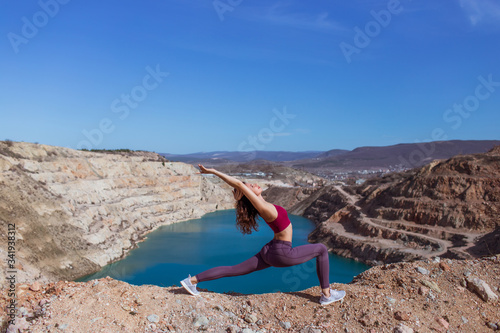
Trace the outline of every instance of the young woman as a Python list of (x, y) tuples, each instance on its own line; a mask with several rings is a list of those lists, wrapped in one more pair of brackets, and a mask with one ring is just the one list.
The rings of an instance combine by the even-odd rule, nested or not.
[(329, 265), (328, 252), (326, 246), (322, 244), (309, 244), (296, 247), (292, 247), (292, 226), (285, 209), (267, 202), (262, 196), (262, 190), (257, 184), (248, 184), (214, 169), (208, 169), (199, 164), (200, 174), (214, 174), (233, 187), (233, 194), (236, 201), (237, 227), (245, 234), (250, 234), (252, 229), (257, 230), (257, 224), (256, 219), (258, 215), (264, 219), (274, 232), (274, 238), (261, 249), (257, 254), (245, 261), (234, 266), (223, 266), (212, 268), (198, 274), (193, 277), (189, 276), (181, 282), (182, 286), (191, 294), (195, 296), (200, 295), (195, 286), (200, 282), (226, 277), (243, 275), (270, 267), (287, 267), (303, 263), (311, 259), (316, 258), (317, 273), (322, 291), (320, 302), (323, 306), (340, 300), (345, 296), (345, 291), (330, 290), (329, 281)]

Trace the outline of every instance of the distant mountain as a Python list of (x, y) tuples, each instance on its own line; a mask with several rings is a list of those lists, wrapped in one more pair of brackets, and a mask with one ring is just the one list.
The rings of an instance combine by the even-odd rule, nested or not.
[(485, 153), (495, 146), (500, 145), (500, 140), (452, 140), (421, 143), (406, 143), (389, 146), (376, 147), (372, 146), (360, 147), (353, 150), (334, 149), (327, 151), (288, 152), (284, 151), (255, 151), (251, 152), (227, 151), (202, 152), (189, 154), (159, 154), (171, 161), (177, 161), (192, 164), (203, 163), (213, 166), (227, 166), (244, 163), (254, 165), (253, 169), (258, 169), (257, 165), (262, 165), (271, 162), (298, 169), (319, 175), (328, 177), (339, 172), (354, 172), (362, 170), (390, 170), (395, 171), (423, 166), (437, 159), (447, 159), (457, 155), (466, 154)]
[(484, 140), (472, 141), (452, 140), (410, 144), (399, 144), (390, 146), (376, 147), (360, 147), (348, 152), (338, 153), (334, 151), (327, 152), (320, 155), (313, 159), (308, 159), (286, 163), (287, 166), (298, 168), (302, 168), (311, 172), (316, 172), (322, 170), (334, 170), (341, 171), (386, 168), (410, 168), (419, 167), (437, 159), (447, 159), (457, 155), (464, 154), (485, 153), (497, 145), (500, 145), (500, 140)]
[(203, 152), (187, 154), (171, 154), (165, 153), (159, 154), (172, 161), (176, 161), (188, 163), (208, 162), (222, 164), (233, 162), (248, 162), (256, 160), (264, 160), (274, 162), (280, 162), (314, 158), (325, 152), (322, 151), (288, 152), (284, 151), (253, 151), (249, 152), (233, 151), (217, 151), (213, 152)]
[(349, 150), (337, 149), (333, 149), (316, 156), (316, 158), (326, 158), (341, 155), (350, 152)]

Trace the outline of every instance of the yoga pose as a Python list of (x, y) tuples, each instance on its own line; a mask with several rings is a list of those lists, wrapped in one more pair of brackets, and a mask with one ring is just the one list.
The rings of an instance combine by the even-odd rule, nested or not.
[(310, 244), (292, 247), (292, 226), (285, 209), (267, 202), (262, 196), (262, 190), (257, 184), (248, 184), (214, 169), (208, 169), (199, 164), (200, 174), (214, 174), (233, 187), (233, 194), (236, 201), (237, 226), (243, 234), (250, 234), (252, 229), (257, 230), (257, 215), (263, 218), (274, 232), (274, 238), (268, 243), (255, 255), (242, 263), (232, 266), (222, 266), (209, 269), (192, 277), (190, 275), (185, 279), (181, 281), (182, 286), (191, 294), (195, 296), (199, 295), (196, 285), (200, 282), (226, 277), (243, 275), (270, 267), (287, 267), (300, 264), (316, 257), (316, 269), (322, 291), (320, 303), (324, 305), (341, 300), (345, 295), (345, 291), (330, 290), (329, 281), (329, 261), (327, 247), (322, 244)]

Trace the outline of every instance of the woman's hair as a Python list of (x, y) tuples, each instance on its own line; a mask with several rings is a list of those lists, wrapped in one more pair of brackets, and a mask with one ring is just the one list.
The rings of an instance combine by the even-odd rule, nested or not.
[(237, 200), (235, 205), (236, 211), (236, 225), (239, 230), (244, 234), (251, 234), (253, 229), (258, 232), (258, 224), (256, 220), (258, 217), (258, 212), (257, 210), (246, 196), (243, 195), (239, 200)]

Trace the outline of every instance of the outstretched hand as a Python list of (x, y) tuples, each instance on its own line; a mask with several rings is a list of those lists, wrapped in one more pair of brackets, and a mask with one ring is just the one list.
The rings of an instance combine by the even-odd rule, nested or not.
[(198, 164), (199, 169), (200, 167), (200, 172), (198, 173), (203, 174), (210, 174), (214, 172), (216, 170), (214, 169), (208, 169), (203, 166), (204, 165)]

